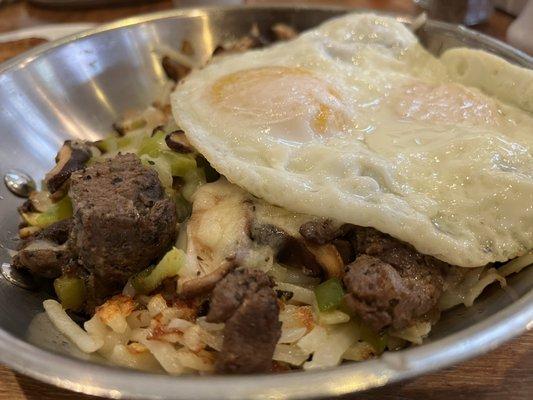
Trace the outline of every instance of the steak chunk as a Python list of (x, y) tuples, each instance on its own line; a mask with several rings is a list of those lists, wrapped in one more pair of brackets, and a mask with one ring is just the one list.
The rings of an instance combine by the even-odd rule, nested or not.
[(50, 279), (60, 277), (63, 268), (67, 266), (71, 258), (71, 254), (66, 243), (68, 239), (72, 223), (72, 219), (67, 219), (55, 223), (33, 235), (24, 241), (21, 246), (18, 253), (13, 257), (13, 266), (17, 268), (25, 268), (35, 275)]
[(105, 281), (107, 286), (122, 286), (131, 275), (146, 268), (164, 254), (174, 240), (176, 227), (176, 211), (174, 203), (167, 197), (155, 171), (143, 166), (139, 158), (132, 154), (124, 154), (94, 165), (72, 174), (69, 194), (72, 200), (74, 219), (69, 241), (69, 245), (80, 265), (94, 275), (97, 281)]
[(216, 363), (216, 370), (221, 373), (247, 374), (252, 373), (269, 372), (272, 367), (272, 358), (276, 344), (281, 334), (281, 324), (279, 320), (279, 309), (275, 293), (272, 288), (273, 284), (269, 277), (263, 272), (256, 270), (241, 269), (233, 271), (220, 281), (214, 289), (207, 321), (212, 322), (225, 322), (223, 346)]
[(409, 245), (371, 228), (357, 228), (354, 242), (358, 255), (355, 261), (348, 265), (348, 269), (344, 279), (344, 283), (348, 291), (346, 302), (358, 315), (374, 329), (378, 331), (389, 326), (395, 329), (401, 329), (409, 326), (425, 314), (433, 310), (443, 290), (443, 276), (442, 267), (446, 264), (429, 256), (422, 255)]

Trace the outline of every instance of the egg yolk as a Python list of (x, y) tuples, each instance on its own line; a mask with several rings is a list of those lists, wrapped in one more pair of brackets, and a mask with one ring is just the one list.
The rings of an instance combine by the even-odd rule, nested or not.
[(403, 119), (446, 124), (459, 123), (468, 123), (474, 125), (485, 125), (492, 126), (498, 123), (498, 110), (495, 104), (456, 84), (448, 84), (432, 85), (420, 82), (415, 85), (404, 87), (396, 103), (397, 112)]
[(276, 67), (264, 67), (244, 70), (225, 75), (215, 82), (211, 88), (211, 100), (216, 106), (221, 108), (228, 114), (242, 118), (249, 117), (249, 123), (268, 124), (271, 134), (278, 136), (283, 136), (300, 141), (313, 139), (317, 135), (325, 135), (342, 130), (346, 121), (343, 110), (343, 105), (339, 95), (332, 86), (304, 68), (294, 67), (274, 66)]

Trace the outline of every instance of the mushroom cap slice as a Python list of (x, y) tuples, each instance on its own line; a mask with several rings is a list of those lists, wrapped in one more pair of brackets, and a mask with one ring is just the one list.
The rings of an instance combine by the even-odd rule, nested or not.
[(72, 173), (83, 168), (92, 155), (91, 146), (83, 142), (66, 140), (56, 156), (56, 166), (45, 175), (45, 179), (44, 181), (51, 194), (59, 190), (64, 183), (69, 179)]

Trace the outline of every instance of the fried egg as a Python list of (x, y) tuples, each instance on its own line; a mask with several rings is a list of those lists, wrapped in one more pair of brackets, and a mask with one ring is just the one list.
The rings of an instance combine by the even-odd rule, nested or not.
[[(498, 73), (478, 85), (470, 67), (470, 58), (460, 54), (436, 58), (423, 49), (411, 31), (395, 19), (368, 14), (351, 14), (327, 22), (293, 40), (262, 49), (216, 58), (204, 68), (194, 72), (179, 85), (172, 97), (174, 117), (193, 145), (229, 180), (257, 196), (289, 210), (375, 228), (411, 244), (420, 252), (463, 267), (474, 267), (497, 261), (503, 261), (527, 253), (533, 246), (533, 116), (527, 107), (533, 100), (530, 88), (515, 95), (531, 97), (512, 102), (497, 77), (522, 77), (521, 87), (532, 88), (533, 72), (510, 64), (496, 57)], [(491, 56), (483, 65), (492, 65)]]

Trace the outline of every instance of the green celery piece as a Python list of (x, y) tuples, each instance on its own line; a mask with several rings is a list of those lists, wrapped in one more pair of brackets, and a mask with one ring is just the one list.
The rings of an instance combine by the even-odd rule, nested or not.
[(156, 266), (152, 266), (136, 275), (132, 278), (131, 282), (137, 293), (144, 294), (148, 294), (152, 292), (160, 286), (163, 280), (167, 278), (176, 276), (186, 260), (184, 251), (174, 248), (165, 254), (165, 255)]
[(335, 309), (337, 309), (341, 303), (344, 293), (341, 281), (337, 278), (332, 278), (316, 286), (315, 290), (315, 295), (317, 303), (319, 310), (323, 312)]
[(191, 202), (193, 195), (200, 186), (206, 183), (206, 179), (204, 170), (200, 168), (191, 169), (184, 177), (185, 183), (182, 189), (182, 195), (187, 201)]
[(361, 335), (361, 339), (373, 346), (375, 350), (378, 355), (384, 352), (388, 342), (388, 337), (387, 333), (383, 332), (376, 332), (366, 324), (362, 320), (359, 316), (355, 315), (350, 310), (349, 312), (351, 315), (351, 320), (356, 324)]
[(62, 275), (54, 281), (54, 287), (56, 294), (65, 310), (79, 311), (82, 307), (86, 298), (86, 290), (84, 281), (81, 278)]
[(36, 226), (41, 228), (45, 228), (51, 225), (56, 222), (72, 217), (72, 205), (69, 197), (65, 195), (65, 197), (56, 203), (52, 204), (45, 212), (39, 213), (38, 212), (24, 213), (22, 215), (23, 219), (31, 226)]
[(151, 137), (147, 137), (143, 138), (139, 149), (137, 153), (140, 156), (146, 154), (152, 157), (156, 158), (160, 156), (161, 152), (168, 149), (165, 140), (166, 135), (164, 131), (160, 130), (156, 130), (156, 131)]
[(97, 147), (104, 153), (109, 153), (118, 150), (118, 143), (119, 137), (114, 135), (111, 135), (97, 142)]
[(180, 154), (169, 150), (161, 151), (160, 156), (165, 159), (170, 164), (172, 176), (177, 176), (186, 178), (188, 173), (196, 169), (197, 165), (195, 160), (192, 156), (184, 154)]

